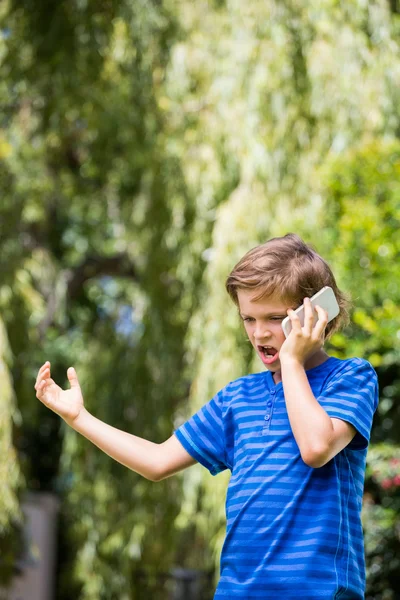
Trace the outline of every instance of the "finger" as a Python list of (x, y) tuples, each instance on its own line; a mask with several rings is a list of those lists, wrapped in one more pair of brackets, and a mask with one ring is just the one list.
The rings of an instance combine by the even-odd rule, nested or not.
[(44, 372), (42, 371), (48, 368), (50, 369), (50, 362), (48, 361), (46, 361), (41, 367), (39, 370), (39, 373)]
[(49, 375), (49, 371), (46, 369), (39, 374), (38, 375), (35, 385), (35, 389), (37, 389), (40, 385), (43, 380), (44, 379)]
[(306, 333), (311, 334), (313, 328), (314, 320), (313, 308), (310, 300), (307, 296), (307, 298), (304, 298), (304, 303), (303, 301), (304, 309), (304, 329)]
[(315, 326), (314, 330), (316, 338), (317, 337), (321, 337), (328, 323), (328, 314), (326, 310), (325, 310), (321, 307), (317, 305), (316, 304), (315, 309), (318, 315), (318, 319)]
[(301, 325), (300, 320), (298, 316), (293, 309), (289, 309), (288, 308), (287, 313), (290, 319), (292, 326), (292, 330), (296, 332), (301, 332)]
[(49, 370), (50, 368), (50, 362), (48, 361), (46, 361), (40, 368), (38, 372), (37, 379), (36, 377), (35, 388), (38, 383), (39, 379), (43, 373), (44, 370), (48, 368)]
[(51, 380), (47, 378), (43, 378), (39, 383), (37, 387), (38, 392), (42, 392), (44, 391)]
[(36, 389), (36, 395), (39, 400), (43, 401), (43, 397), (46, 385), (46, 380), (42, 380), (37, 384)]
[(38, 377), (35, 385), (35, 389), (39, 388), (38, 387), (44, 379), (46, 379), (50, 376), (50, 372), (49, 368), (45, 368)]
[(71, 388), (76, 387), (80, 387), (76, 371), (75, 370), (73, 367), (70, 367), (67, 371), (67, 376), (69, 380), (71, 387)]

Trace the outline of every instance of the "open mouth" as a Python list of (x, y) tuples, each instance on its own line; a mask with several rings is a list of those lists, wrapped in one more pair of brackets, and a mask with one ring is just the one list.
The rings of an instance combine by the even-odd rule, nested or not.
[(271, 346), (257, 346), (259, 352), (261, 356), (262, 360), (264, 364), (271, 364), (276, 361), (279, 355), (279, 351), (275, 348)]

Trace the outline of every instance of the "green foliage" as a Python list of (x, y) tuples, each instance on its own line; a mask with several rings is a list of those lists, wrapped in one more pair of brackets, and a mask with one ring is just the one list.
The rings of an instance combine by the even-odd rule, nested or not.
[[(241, 176), (238, 186), (217, 211), (205, 280), (204, 300), (191, 322), (189, 341), (195, 378), (191, 391), (191, 413), (198, 408), (231, 379), (262, 367), (253, 361), (234, 309), (229, 302), (223, 283), (230, 270), (245, 251), (268, 238), (294, 230), (315, 246), (332, 264), (342, 287), (351, 291), (356, 299), (365, 287), (365, 272), (350, 244), (364, 225), (358, 218), (369, 215), (369, 224), (378, 212), (373, 253), (395, 237), (396, 222), (387, 222), (387, 210), (396, 215), (397, 142), (385, 143), (396, 131), (399, 122), (398, 95), (389, 73), (396, 78), (400, 61), (393, 52), (397, 44), (386, 4), (375, 4), (373, 14), (355, 2), (343, 8), (326, 1), (317, 5), (261, 2), (231, 3), (229, 17), (223, 12), (213, 15), (207, 26), (221, 32), (213, 42), (198, 32), (198, 21), (191, 22), (191, 33), (185, 45), (188, 69), (191, 54), (204, 56), (209, 46), (219, 59), (210, 62), (208, 94), (227, 128), (224, 142), (238, 156)], [(367, 281), (374, 301), (368, 307), (376, 311), (374, 339), (357, 322), (366, 323), (364, 302), (357, 306), (350, 330), (334, 338), (332, 352), (341, 357), (357, 355), (368, 357), (373, 363), (398, 361), (396, 325), (398, 302), (382, 297), (381, 307), (372, 292), (379, 284), (379, 265)], [(357, 205), (354, 195), (341, 204), (330, 187), (346, 173), (352, 178), (352, 168), (359, 165), (358, 174), (363, 173), (363, 157), (354, 165), (345, 150), (371, 138), (383, 140), (370, 145), (369, 174), (378, 166), (384, 171), (379, 186), (387, 188), (385, 207), (381, 202), (375, 210), (371, 207), (374, 191), (369, 190), (371, 201), (365, 213), (361, 199)], [(195, 474), (194, 469), (185, 476), (194, 486), (199, 485), (204, 494), (203, 511), (199, 513), (195, 494), (191, 491), (184, 513), (196, 519), (200, 530), (206, 514), (210, 543), (217, 558), (224, 534), (224, 514), (221, 499), (225, 492), (227, 479)], [(387, 434), (385, 416), (380, 416), (380, 431)], [(214, 114), (204, 111), (203, 118), (211, 120)], [(346, 213), (347, 221), (340, 218), (340, 209)], [(389, 154), (389, 166), (383, 168)], [(356, 193), (359, 185), (354, 177)]]
[[(14, 384), (22, 419), (15, 436), (20, 460), (30, 488), (58, 490), (65, 498), (62, 520), (70, 529), (62, 541), (66, 548), (65, 573), (56, 596), (70, 598), (72, 588), (86, 598), (123, 597), (121, 590), (130, 590), (132, 575), (139, 561), (166, 569), (174, 558), (174, 520), (179, 508), (181, 483), (178, 478), (155, 486), (142, 481), (60, 426), (59, 420), (43, 408), (35, 398), (33, 386), (38, 367), (46, 358), (51, 360), (53, 377), (64, 385), (66, 368), (73, 363), (82, 377), (85, 400), (94, 413), (115, 425), (160, 442), (172, 433), (175, 408), (185, 394), (188, 384), (182, 375), (184, 362), (183, 336), (189, 315), (185, 298), (202, 269), (198, 247), (185, 253), (192, 270), (178, 272), (183, 244), (192, 233), (195, 207), (173, 150), (166, 150), (166, 124), (157, 104), (171, 37), (177, 34), (176, 21), (167, 8), (156, 3), (62, 3), (44, 5), (33, 11), (29, 2), (9, 2), (2, 9), (3, 25), (11, 34), (2, 36), (2, 91), (10, 100), (2, 116), (0, 175), (4, 192), (0, 209), (2, 272), (0, 299), (12, 351)], [(202, 229), (203, 240), (207, 238), (207, 228)]]
[(398, 370), (400, 351), (400, 295), (398, 257), (400, 253), (399, 229), (400, 225), (400, 145), (397, 140), (376, 139), (357, 144), (349, 151), (329, 159), (322, 170), (322, 179), (327, 200), (323, 222), (327, 232), (324, 241), (326, 251), (334, 265), (344, 288), (351, 293), (354, 306), (350, 327), (345, 333), (333, 337), (334, 350), (339, 356), (360, 355), (368, 359), (378, 370), (380, 385), (380, 402), (374, 422), (372, 440), (379, 443), (372, 446), (368, 454), (368, 467), (366, 477), (366, 490), (363, 514), (367, 565), (367, 598), (394, 599), (399, 589), (399, 565), (400, 537), (399, 533), (400, 489), (399, 467), (400, 463), (399, 411), (400, 385)]
[(18, 527), (22, 522), (22, 517), (19, 506), (19, 496), (23, 483), (19, 466), (17, 460), (12, 438), (12, 423), (18, 421), (19, 416), (15, 404), (15, 400), (10, 372), (11, 355), (5, 328), (0, 318), (0, 429), (1, 433), (0, 440), (0, 451), (2, 459), (0, 470), (0, 484), (2, 492), (0, 498), (0, 580), (4, 583), (8, 582), (13, 573), (14, 557), (20, 549)]
[[(351, 292), (355, 306), (349, 340), (346, 340), (346, 352), (357, 356), (360, 352), (376, 366), (386, 366), (398, 362), (400, 353), (400, 269), (397, 258), (400, 254), (400, 240), (398, 234), (400, 227), (400, 144), (396, 141), (380, 141), (376, 140), (356, 147), (342, 156), (335, 157), (327, 163), (325, 176), (327, 203), (327, 212), (324, 217), (329, 233), (326, 239), (329, 243), (329, 252), (345, 289)], [(338, 347), (343, 348), (343, 338), (337, 340)]]
[(366, 597), (377, 597), (387, 600), (394, 600), (396, 591), (399, 589), (400, 545), (400, 450), (399, 446), (384, 444), (378, 444), (371, 448), (368, 454), (367, 481), (363, 513), (367, 567), (367, 578), (368, 584)]
[[(218, 2), (171, 0), (164, 2), (69, 1), (34, 3), (30, 0), (8, 0), (0, 7), (0, 182), (3, 194), (0, 209), (0, 307), (10, 345), (12, 380), (5, 378), (6, 422), (12, 416), (12, 384), (22, 418), (15, 432), (20, 464), (31, 489), (57, 489), (64, 499), (62, 518), (65, 555), (57, 597), (90, 600), (141, 597), (137, 574), (142, 566), (165, 571), (175, 562), (187, 567), (209, 567), (217, 561), (224, 534), (224, 498), (227, 476), (213, 478), (196, 467), (179, 477), (154, 485), (127, 471), (61, 425), (34, 397), (33, 382), (40, 363), (50, 358), (54, 377), (62, 385), (68, 365), (75, 364), (90, 411), (113, 425), (160, 442), (178, 425), (229, 380), (262, 366), (257, 365), (224, 289), (224, 278), (246, 250), (269, 237), (296, 230), (331, 260), (343, 286), (351, 291), (358, 304), (349, 331), (333, 340), (336, 355), (364, 355), (381, 368), (383, 403), (377, 418), (377, 436), (396, 438), (398, 382), (391, 369), (398, 365), (399, 328), (397, 273), (399, 202), (398, 176), (399, 82), (398, 22), (386, 2), (278, 2), (261, 0)], [(381, 551), (377, 538), (388, 533), (394, 509), (376, 497), (366, 508), (366, 518), (379, 513), (379, 529), (369, 547), (374, 561)], [(16, 518), (17, 463), (12, 456), (7, 468), (9, 513)], [(8, 426), (1, 430), (0, 443), (12, 453)]]

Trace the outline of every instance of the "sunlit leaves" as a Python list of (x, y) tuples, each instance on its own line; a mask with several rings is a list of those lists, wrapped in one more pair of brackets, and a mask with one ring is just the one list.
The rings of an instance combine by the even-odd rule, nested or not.
[(365, 354), (376, 365), (398, 362), (400, 355), (400, 309), (400, 272), (398, 258), (400, 254), (400, 179), (400, 145), (396, 142), (375, 142), (358, 146), (353, 150), (328, 162), (326, 179), (327, 225), (335, 225), (332, 241), (331, 255), (344, 286), (352, 293), (354, 306), (353, 321), (355, 328), (347, 347), (347, 352), (359, 352), (361, 344)]
[(0, 466), (0, 483), (2, 491), (0, 501), (0, 545), (2, 560), (0, 573), (2, 582), (7, 582), (13, 573), (14, 554), (18, 540), (16, 525), (22, 523), (22, 516), (19, 505), (19, 492), (23, 484), (20, 467), (17, 458), (15, 449), (13, 445), (12, 432), (13, 423), (20, 422), (20, 415), (16, 407), (15, 397), (10, 372), (11, 355), (6, 330), (2, 321), (0, 320), (0, 448), (2, 459)]
[[(231, 1), (227, 11), (208, 12), (202, 3), (191, 9), (182, 1), (182, 20), (186, 27), (187, 39), (174, 49), (167, 77), (170, 101), (164, 106), (171, 118), (184, 129), (190, 127), (177, 146), (187, 149), (184, 167), (193, 190), (199, 188), (198, 198), (202, 198), (203, 183), (209, 195), (216, 186), (209, 173), (218, 175), (214, 153), (201, 153), (199, 140), (216, 148), (219, 137), (237, 161), (238, 183), (216, 212), (212, 243), (204, 255), (207, 261), (204, 301), (191, 321), (189, 346), (195, 377), (192, 393), (192, 412), (204, 403), (225, 383), (251, 369), (259, 370), (262, 366), (253, 361), (238, 320), (224, 290), (224, 278), (245, 251), (268, 238), (292, 230), (302, 235), (329, 259), (342, 287), (351, 291), (357, 306), (352, 328), (335, 338), (333, 352), (342, 356), (360, 355), (369, 358), (375, 365), (396, 360), (398, 345), (396, 321), (398, 317), (396, 306), (377, 300), (392, 297), (384, 287), (396, 285), (397, 276), (383, 282), (382, 269), (391, 269), (397, 252), (393, 246), (398, 208), (393, 196), (388, 205), (373, 200), (383, 187), (389, 194), (398, 177), (391, 150), (381, 149), (381, 141), (366, 148), (365, 152), (341, 155), (347, 148), (358, 147), (361, 139), (393, 133), (398, 125), (398, 86), (400, 71), (397, 47), (387, 4), (377, 3), (372, 10), (355, 2), (343, 7), (334, 2), (300, 3), (249, 2), (245, 4)], [(220, 501), (225, 484), (204, 474), (205, 497), (210, 504), (209, 520), (214, 536), (211, 543), (222, 540), (224, 524)], [(189, 93), (197, 99), (197, 112), (190, 113), (184, 100)], [(206, 181), (199, 166), (205, 158), (207, 167)], [(197, 485), (197, 477), (188, 473), (187, 478)], [(193, 169), (190, 165), (192, 155), (198, 163)], [(321, 177), (326, 167), (332, 176)], [(372, 188), (367, 178), (377, 178)], [(172, 85), (172, 75), (176, 75), (177, 85)], [(193, 500), (192, 509), (195, 515), (197, 507)]]
[[(29, 435), (51, 445), (56, 469), (59, 453), (44, 413), (40, 412), (31, 389), (36, 368), (45, 357), (52, 360), (55, 378), (63, 383), (66, 369), (72, 362), (80, 373), (89, 409), (114, 425), (160, 442), (172, 433), (173, 427), (211, 397), (226, 382), (250, 370), (260, 370), (224, 288), (225, 277), (245, 251), (269, 237), (295, 230), (330, 259), (343, 287), (351, 290), (357, 305), (350, 330), (333, 338), (337, 355), (359, 354), (382, 366), (396, 364), (400, 341), (398, 270), (399, 180), (398, 147), (386, 142), (398, 129), (400, 62), (388, 2), (279, 2), (259, 0), (136, 2), (61, 1), (54, 5), (9, 0), (0, 10), (6, 20), (0, 41), (1, 83), (0, 179), (2, 190), (0, 217), (2, 279), (0, 304), (14, 356), (15, 389)], [(127, 472), (69, 430), (65, 435), (58, 484), (68, 500), (65, 514), (74, 548), (71, 571), (84, 599), (126, 598), (133, 569), (139, 562), (167, 569), (181, 538), (189, 549), (180, 558), (182, 564), (211, 564), (223, 541), (225, 476), (214, 479), (196, 466), (181, 477), (154, 486)], [(40, 458), (27, 470), (32, 484), (39, 485)], [(69, 593), (73, 584), (70, 579), (63, 585)]]

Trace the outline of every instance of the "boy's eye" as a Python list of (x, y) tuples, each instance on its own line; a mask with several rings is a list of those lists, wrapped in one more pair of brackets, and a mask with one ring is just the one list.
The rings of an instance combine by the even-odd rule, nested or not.
[[(281, 316), (276, 316), (270, 317), (270, 320), (273, 321), (281, 321), (286, 317), (283, 315)], [(245, 322), (252, 322), (256, 320), (252, 317), (242, 317), (242, 320)]]

